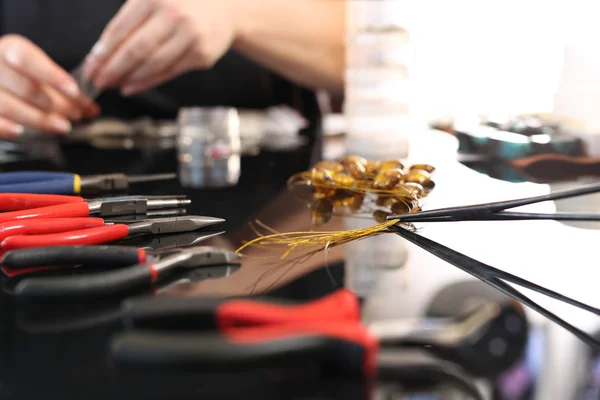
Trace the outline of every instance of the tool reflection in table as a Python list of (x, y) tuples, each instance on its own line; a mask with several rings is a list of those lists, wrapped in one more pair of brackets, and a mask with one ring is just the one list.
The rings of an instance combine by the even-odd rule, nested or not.
[[(224, 219), (213, 217), (189, 215), (191, 216), (170, 217), (150, 219), (128, 223), (115, 223), (99, 218), (72, 218), (38, 219), (0, 224), (0, 249), (4, 251), (26, 248), (68, 245), (83, 245), (104, 244), (135, 235), (155, 235), (197, 231), (202, 228), (212, 226), (224, 222)], [(198, 232), (198, 236), (202, 236), (202, 232)]]
[(193, 269), (205, 267), (229, 265), (238, 261), (240, 257), (237, 253), (213, 247), (201, 246), (148, 253), (142, 249), (104, 246), (83, 246), (75, 249), (71, 247), (64, 248), (34, 249), (23, 254), (18, 252), (6, 255), (8, 264), (23, 266), (38, 265), (46, 253), (50, 265), (62, 264), (71, 265), (75, 263), (100, 265), (101, 264), (114, 264), (115, 268), (107, 271), (76, 274), (70, 276), (26, 277), (17, 284), (14, 291), (16, 296), (22, 298), (53, 298), (114, 296), (138, 287), (148, 287), (168, 276), (178, 269)]
[(229, 371), (250, 368), (278, 366), (308, 357), (321, 361), (325, 369), (334, 374), (374, 377), (382, 366), (378, 361), (378, 352), (393, 348), (419, 348), (426, 345), (431, 353), (477, 372), (468, 348), (476, 347), (483, 349), (501, 339), (507, 346), (517, 346), (501, 354), (483, 351), (478, 362), (495, 363), (495, 373), (511, 366), (522, 355), (526, 323), (521, 324), (522, 330), (505, 329), (504, 326), (515, 326), (514, 320), (523, 321), (525, 317), (521, 309), (512, 302), (483, 304), (474, 311), (455, 319), (433, 319), (402, 321), (386, 321), (365, 326), (361, 323), (358, 299), (352, 292), (342, 289), (326, 297), (306, 304), (292, 305), (271, 300), (180, 298), (145, 299), (126, 301), (123, 306), (123, 321), (128, 330), (115, 336), (112, 345), (112, 356), (117, 365), (130, 368), (189, 369), (204, 371), (224, 370)]
[(22, 193), (68, 195), (87, 194), (117, 191), (128, 189), (130, 184), (153, 182), (176, 179), (177, 175), (172, 173), (132, 176), (128, 176), (120, 173), (86, 176), (81, 176), (77, 174), (62, 172), (30, 171), (17, 171), (0, 173), (0, 193)]

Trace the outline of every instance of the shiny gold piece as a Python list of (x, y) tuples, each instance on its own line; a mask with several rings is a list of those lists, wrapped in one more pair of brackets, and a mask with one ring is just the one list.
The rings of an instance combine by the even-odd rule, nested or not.
[(364, 201), (364, 195), (345, 191), (340, 192), (335, 194), (331, 199), (335, 208), (347, 208), (349, 211), (354, 212), (358, 211), (361, 208)]
[(422, 185), (424, 189), (424, 195), (426, 195), (430, 193), (434, 188), (435, 187), (435, 183), (433, 180), (429, 179), (422, 183)]
[(388, 207), (398, 201), (394, 196), (386, 195), (381, 195), (377, 198), (376, 203), (376, 205), (384, 207)]
[(379, 172), (384, 172), (382, 171), (397, 169), (401, 170), (405, 169), (403, 163), (398, 160), (387, 160), (383, 162), (382, 162), (379, 169)]
[(331, 187), (333, 184), (333, 179), (331, 175), (327, 170), (320, 168), (313, 168), (311, 171), (311, 184), (315, 192), (316, 197), (327, 197), (333, 195), (335, 192), (335, 188)]
[(436, 168), (430, 165), (426, 164), (414, 164), (416, 165), (411, 165), (409, 169), (412, 170), (420, 170), (428, 172), (429, 174), (433, 174), (435, 172)]
[(413, 209), (413, 204), (409, 202), (402, 201), (398, 201), (391, 206), (391, 211), (393, 215), (410, 213)]
[(373, 212), (373, 216), (375, 220), (379, 223), (383, 223), (386, 222), (388, 216), (393, 215), (390, 213), (385, 211), (379, 210), (377, 210)]
[(312, 224), (316, 225), (320, 225), (324, 224), (328, 222), (332, 219), (333, 215), (333, 205), (332, 201), (326, 198), (318, 200), (314, 202), (311, 208), (311, 216)]
[(376, 175), (379, 171), (381, 165), (380, 161), (372, 160), (367, 162), (365, 165), (366, 171), (368, 175)]
[(397, 186), (401, 181), (404, 175), (402, 170), (396, 169), (390, 169), (388, 170), (384, 170), (379, 172), (375, 179), (373, 183), (373, 188), (381, 190), (391, 190)]
[(345, 173), (336, 173), (333, 177), (333, 181), (335, 185), (339, 188), (352, 188), (355, 184), (356, 180), (351, 176)]
[(365, 178), (366, 174), (366, 168), (367, 160), (361, 157), (357, 156), (347, 156), (340, 161), (346, 170), (353, 178), (361, 180)]
[(316, 163), (314, 167), (314, 168), (323, 169), (327, 171), (332, 175), (334, 175), (338, 173), (344, 172), (344, 167), (341, 163), (333, 161), (321, 161), (317, 163)]
[(420, 184), (423, 186), (424, 182), (430, 180), (430, 175), (427, 171), (421, 170), (410, 170), (404, 177), (404, 181), (407, 182), (411, 182)]
[(411, 194), (418, 197), (423, 197), (425, 192), (425, 190), (423, 186), (419, 183), (413, 182), (403, 182), (405, 183), (401, 183), (400, 188), (402, 191), (406, 191)]

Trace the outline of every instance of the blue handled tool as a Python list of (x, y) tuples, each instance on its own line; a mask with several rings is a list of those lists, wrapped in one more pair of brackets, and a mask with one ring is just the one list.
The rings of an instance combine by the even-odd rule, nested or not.
[(113, 174), (86, 176), (81, 176), (77, 174), (61, 172), (29, 171), (22, 171), (18, 172), (6, 172), (0, 174), (0, 193), (21, 193), (74, 195), (123, 190), (128, 188), (130, 183), (135, 183), (150, 182), (164, 180), (168, 180), (176, 178), (177, 174), (161, 174), (130, 176), (118, 173)]

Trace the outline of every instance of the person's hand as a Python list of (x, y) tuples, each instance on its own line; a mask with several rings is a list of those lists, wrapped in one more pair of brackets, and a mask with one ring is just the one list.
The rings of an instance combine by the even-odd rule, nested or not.
[(17, 35), (5, 35), (0, 38), (0, 136), (11, 137), (21, 134), (26, 127), (46, 132), (61, 133), (69, 132), (71, 128), (71, 121), (76, 121), (84, 117), (95, 117), (99, 111), (98, 107), (88, 98), (81, 94), (76, 82), (70, 75), (54, 62), (39, 48), (27, 39)]
[(123, 95), (132, 95), (169, 80), (182, 73), (196, 69), (207, 69), (213, 66), (231, 46), (236, 31), (231, 0), (129, 0), (108, 25), (87, 58), (84, 70), (87, 76), (93, 79), (96, 87), (100, 89), (120, 87)]

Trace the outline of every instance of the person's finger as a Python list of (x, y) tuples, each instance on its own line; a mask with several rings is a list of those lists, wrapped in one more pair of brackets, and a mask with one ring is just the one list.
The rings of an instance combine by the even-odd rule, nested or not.
[(0, 117), (0, 137), (9, 138), (18, 136), (23, 133), (25, 129), (23, 126), (3, 117)]
[(7, 66), (0, 68), (0, 88), (5, 90), (19, 97), (25, 101), (35, 106), (41, 110), (46, 112), (52, 110), (52, 101), (46, 94), (39, 83), (36, 82), (26, 76)]
[(54, 88), (65, 96), (75, 100), (80, 96), (80, 91), (74, 79), (63, 69), (53, 61), (40, 49), (32, 43), (25, 39), (19, 37), (12, 40), (8, 40), (5, 48), (1, 49), (6, 63), (16, 70), (24, 74), (40, 83), (44, 83)]
[(4, 90), (0, 90), (0, 116), (9, 119), (14, 122), (31, 128), (49, 132), (62, 133), (68, 133), (71, 129), (71, 125), (69, 121), (60, 115), (55, 113), (45, 113), (25, 102), (21, 99), (9, 92)]
[(147, 81), (143, 81), (127, 83), (121, 90), (122, 94), (125, 96), (129, 96), (137, 94), (172, 79), (181, 74), (194, 68), (194, 62), (187, 56), (170, 68), (155, 76)]
[(95, 86), (99, 89), (115, 86), (120, 82), (138, 65), (142, 64), (173, 35), (177, 27), (173, 17), (167, 12), (160, 12), (154, 14), (121, 45), (115, 51), (97, 73), (95, 81)]
[(100, 38), (93, 47), (86, 58), (84, 66), (84, 74), (88, 77), (93, 78), (107, 57), (114, 52), (117, 47), (152, 14), (157, 0), (128, 0), (105, 28)]
[(193, 38), (189, 35), (184, 28), (178, 28), (175, 34), (171, 37), (139, 67), (134, 70), (126, 79), (126, 83), (142, 83), (150, 80), (168, 70), (172, 65), (177, 63), (190, 49), (194, 42)]
[(40, 89), (42, 89), (51, 102), (51, 107), (49, 111), (60, 115), (67, 116), (74, 121), (79, 121), (83, 116), (83, 110), (80, 102), (76, 103), (67, 99), (59, 93), (52, 88), (48, 86), (44, 86)]

